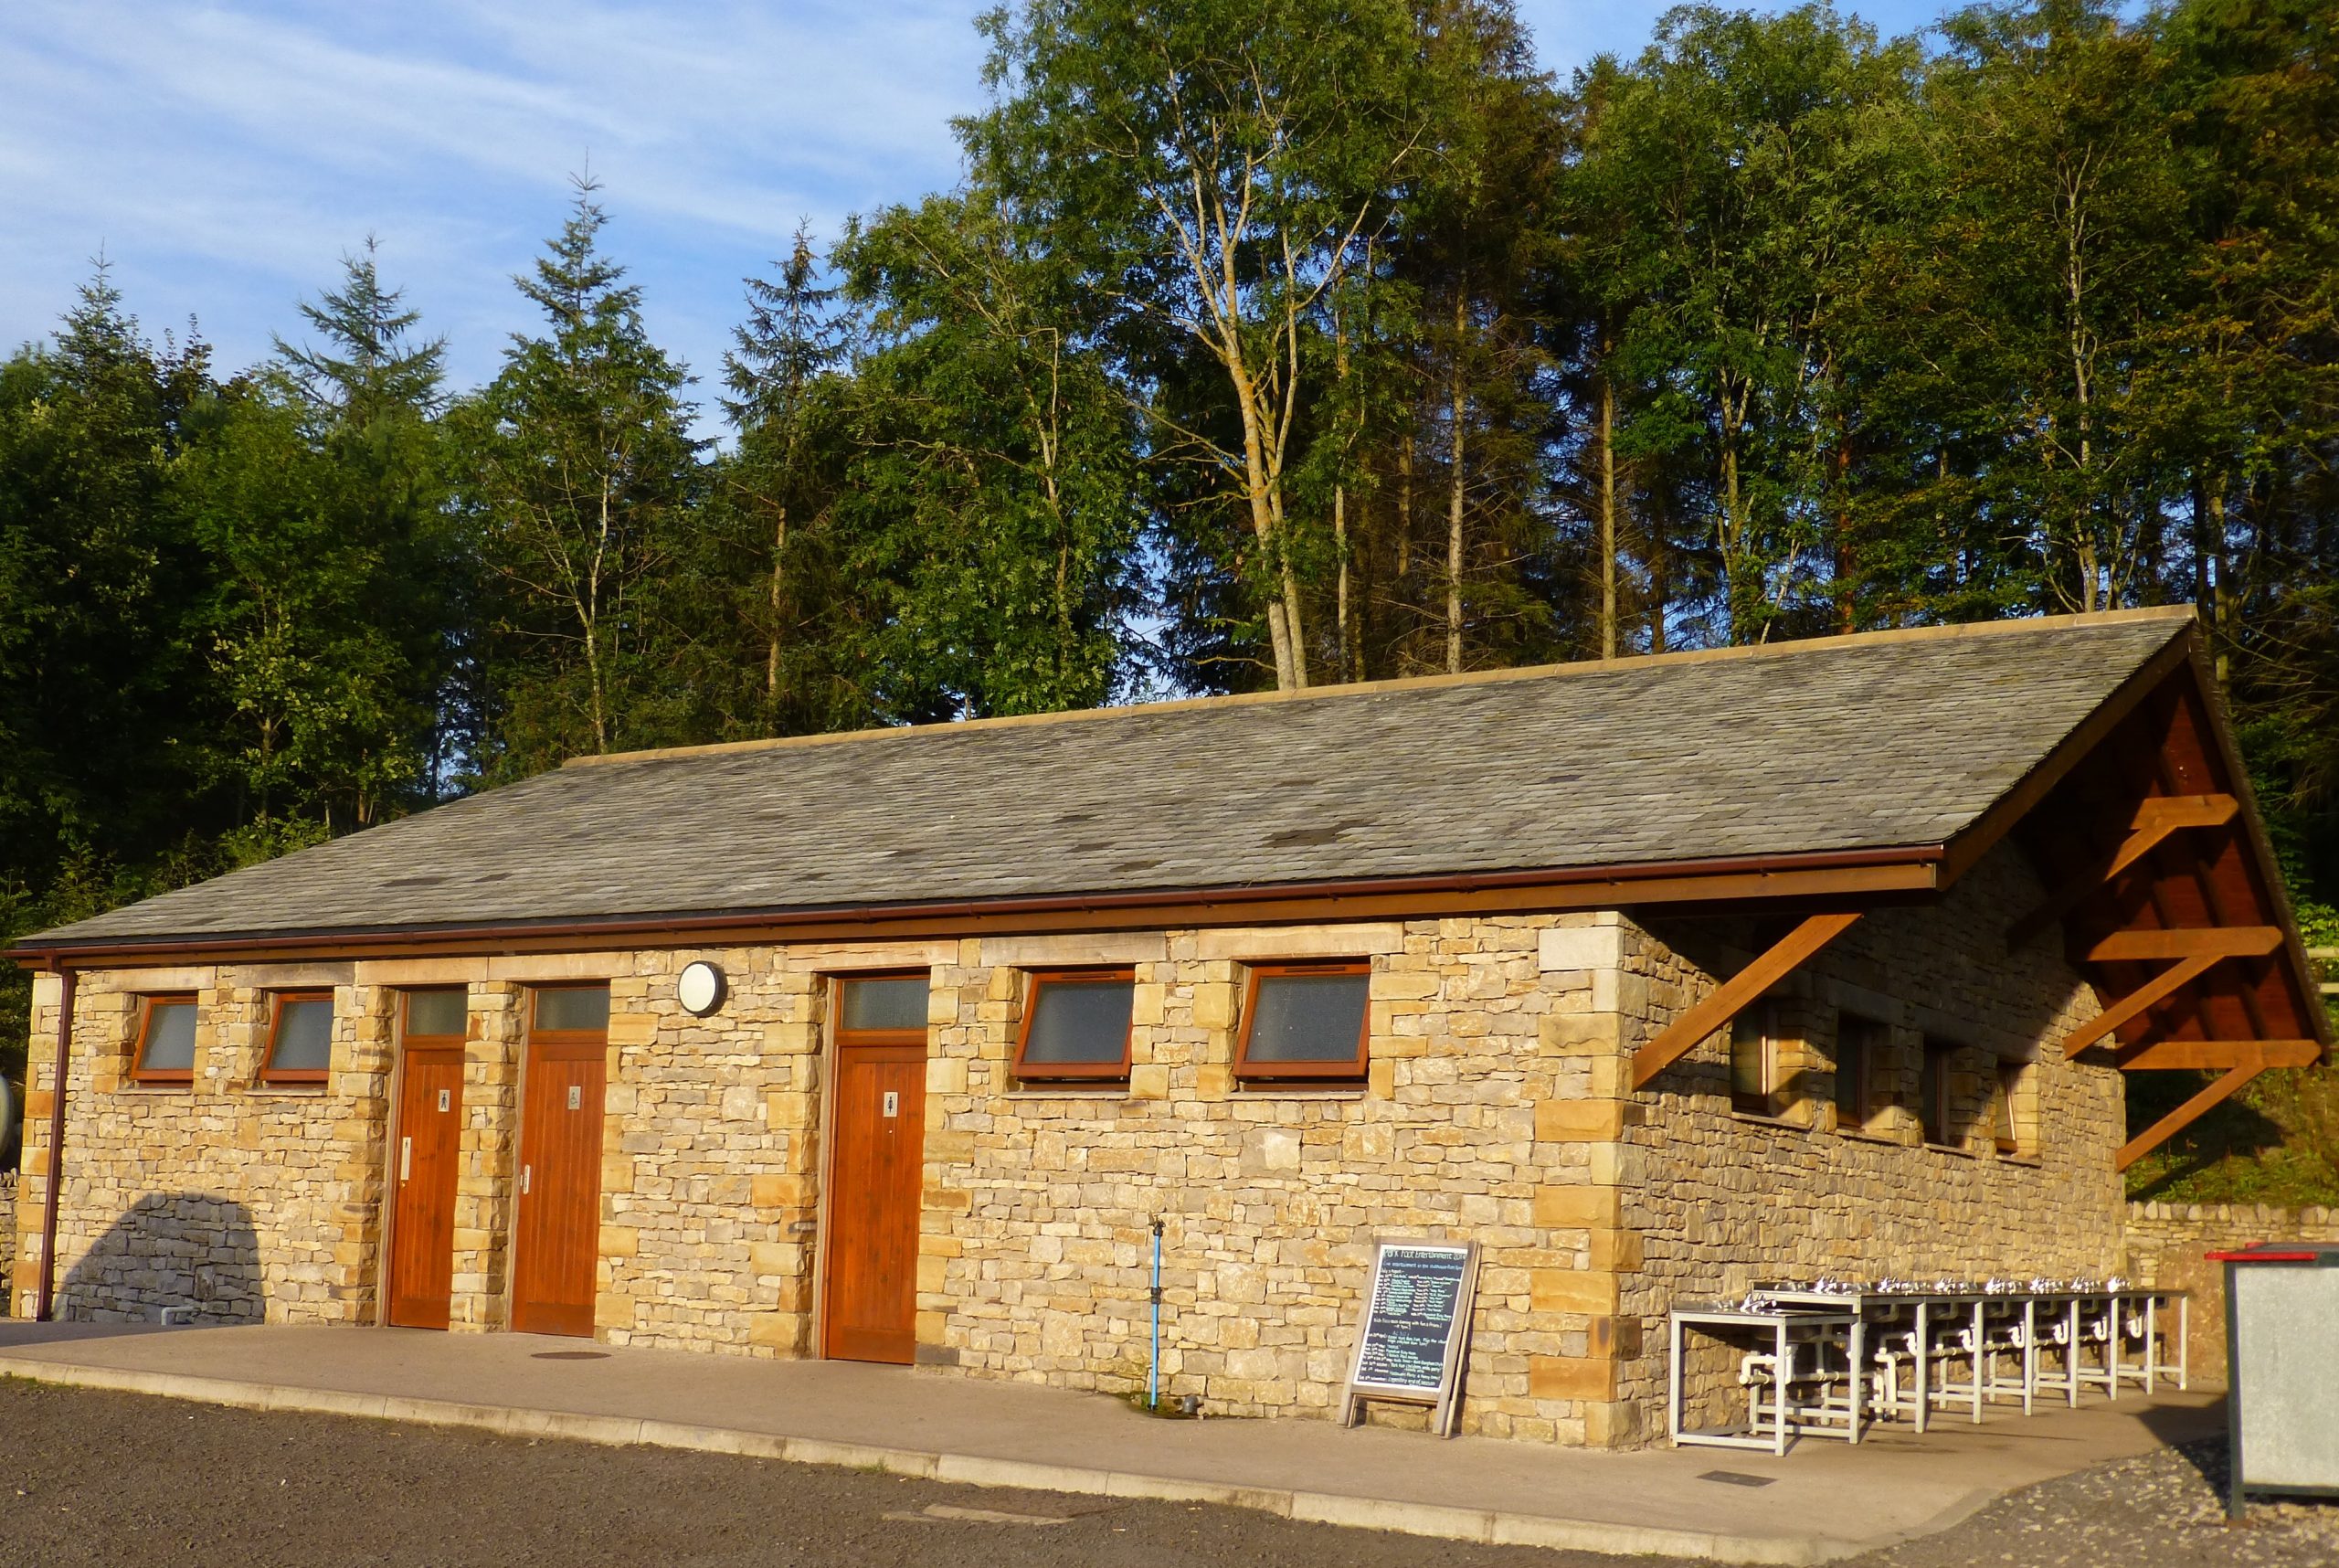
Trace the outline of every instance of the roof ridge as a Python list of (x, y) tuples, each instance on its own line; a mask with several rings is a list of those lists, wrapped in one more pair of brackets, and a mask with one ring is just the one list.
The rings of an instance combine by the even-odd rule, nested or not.
[(1298, 690), (1245, 693), (1077, 709), (579, 756), (564, 760), (563, 768), (794, 748), (884, 737), (960, 733), (1215, 708), (1273, 705), (1599, 673), (1656, 666), (1720, 662), (1868, 645), (2040, 632), (2070, 628), (2160, 620), (2193, 622), (2198, 616), (2193, 605), (2183, 604), (1890, 629), (1769, 642), (1308, 687)]

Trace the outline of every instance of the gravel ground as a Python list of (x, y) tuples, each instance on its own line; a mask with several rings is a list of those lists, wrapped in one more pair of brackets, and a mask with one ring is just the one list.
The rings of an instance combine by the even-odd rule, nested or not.
[(2252, 1500), (2241, 1525), (2226, 1523), (2227, 1447), (2221, 1436), (2099, 1467), (2010, 1495), (1950, 1531), (1854, 1560), (1861, 1568), (1954, 1568), (1999, 1563), (2032, 1568), (2328, 1568), (2339, 1562), (2339, 1502)]
[[(1496, 1548), (1299, 1524), (1248, 1510), (947, 1486), (868, 1472), (659, 1450), (520, 1439), (346, 1418), (247, 1411), (0, 1379), (0, 1426), (11, 1478), (0, 1471), (0, 1564), (95, 1568), (138, 1563), (206, 1568), (308, 1568), (558, 1564), (560, 1568), (763, 1568), (778, 1565), (966, 1568), (967, 1563), (1012, 1560), (1021, 1568), (1171, 1568), (1209, 1563), (1403, 1568), (1625, 1568), (1625, 1559)], [(1956, 1568), (2003, 1563), (2023, 1568), (2328, 1568), (2339, 1560), (2339, 1505), (2260, 1505), (2241, 1530), (2225, 1528), (2214, 1465), (2223, 1452), (2163, 1452), (2065, 1478), (2003, 1500), (1951, 1531), (1857, 1560), (1862, 1568)]]

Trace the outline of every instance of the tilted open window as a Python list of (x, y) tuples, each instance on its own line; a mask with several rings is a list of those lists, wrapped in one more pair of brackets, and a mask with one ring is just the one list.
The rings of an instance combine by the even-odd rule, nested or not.
[(1369, 1018), (1370, 963), (1360, 961), (1263, 964), (1251, 966), (1234, 1072), (1238, 1078), (1250, 1081), (1362, 1082), (1366, 1076)]
[(1032, 976), (1015, 1062), (1015, 1076), (1024, 1082), (1091, 1082), (1126, 1080), (1129, 1074), (1132, 1012), (1135, 983), (1133, 969), (1041, 972)]
[(333, 1025), (333, 996), (330, 991), (274, 992), (268, 1047), (259, 1076), (261, 1084), (272, 1086), (323, 1086), (329, 1077)]
[(151, 995), (143, 999), (138, 1035), (132, 1056), (132, 1081), (141, 1084), (191, 1085), (196, 1044), (196, 1003), (193, 994)]

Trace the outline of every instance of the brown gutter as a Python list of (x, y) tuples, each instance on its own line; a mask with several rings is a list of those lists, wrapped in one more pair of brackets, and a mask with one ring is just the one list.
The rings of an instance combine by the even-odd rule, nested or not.
[[(42, 1240), (35, 1320), (50, 1321), (53, 1308), (54, 1262), (58, 1234), (62, 1171), (61, 1149), (65, 1125), (66, 1086), (76, 1001), (77, 971), (69, 966), (61, 968), (59, 1015), (53, 1072), (43, 1216)], [(52, 968), (56, 965), (57, 954), (48, 955)]]
[(1783, 875), (1892, 867), (1921, 873), (1912, 885), (1935, 886), (1945, 846), (1935, 844), (1536, 870), (1455, 874), (1436, 876), (1331, 879), (1312, 882), (1093, 895), (1080, 894), (693, 914), (608, 916), (564, 920), (517, 920), (467, 927), (445, 926), (249, 933), (216, 938), (167, 937), (52, 945), (17, 958), (29, 967), (52, 968), (58, 963), (243, 952), (362, 948), (368, 951), (469, 944), (505, 945), (527, 939), (608, 938), (649, 934), (689, 935), (795, 926), (858, 926), (1002, 916), (1102, 914), (1115, 912), (1467, 894), (1614, 884), (1618, 903), (1632, 903), (1632, 883), (1666, 884), (1665, 902), (1691, 895), (1670, 888), (1685, 880)]

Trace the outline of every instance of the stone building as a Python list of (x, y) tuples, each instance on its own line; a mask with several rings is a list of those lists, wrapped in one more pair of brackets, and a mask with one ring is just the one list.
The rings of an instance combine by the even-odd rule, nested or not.
[[(2120, 1166), (2262, 1067), (2315, 1059), (2325, 1044), (2308, 971), (2187, 616), (2140, 612), (1882, 634), (1537, 670), (598, 758), (19, 942), (37, 978), (16, 1290), (22, 1314), (514, 1329), (751, 1355), (846, 1357), (1123, 1393), (1146, 1383), (1151, 1226), (1163, 1225), (1162, 1387), (1230, 1414), (1325, 1414), (1340, 1395), (1376, 1236), (1468, 1238), (1481, 1245), (1463, 1426), (1525, 1440), (1616, 1446), (1646, 1439), (1662, 1383), (1662, 1312), (1777, 1276), (2109, 1272), (2121, 1245)], [(2129, 1139), (2122, 1070), (2220, 1070), (2185, 1112)]]

